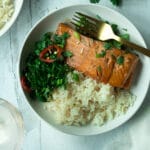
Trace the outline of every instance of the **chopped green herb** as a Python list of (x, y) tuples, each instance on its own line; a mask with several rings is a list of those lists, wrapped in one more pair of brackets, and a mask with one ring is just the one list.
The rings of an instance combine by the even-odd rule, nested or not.
[(122, 44), (120, 42), (113, 40), (113, 47), (116, 48), (121, 49)]
[(38, 56), (43, 49), (49, 45), (53, 44), (52, 43), (51, 39), (50, 41), (52, 34), (50, 33), (46, 33), (41, 40), (42, 41), (37, 41), (35, 44), (35, 54)]
[(63, 79), (57, 79), (57, 82), (56, 82), (58, 86), (61, 85), (62, 85), (63, 81)]
[(57, 58), (57, 54), (52, 54), (48, 57), (55, 60)]
[(113, 46), (111, 42), (104, 42), (104, 48), (105, 50), (109, 50), (109, 49), (113, 48)]
[[(110, 0), (112, 4), (117, 6), (118, 5), (120, 4), (121, 0)], [(101, 1), (99, 0), (90, 0), (91, 3), (99, 3)]]
[(96, 58), (104, 57), (106, 55), (106, 51), (102, 50), (100, 53), (96, 53)]
[(98, 20), (102, 20), (102, 17), (101, 19), (100, 15), (97, 14), (96, 17)]
[(66, 57), (72, 57), (73, 55), (73, 53), (69, 51), (67, 51), (67, 50), (63, 52), (63, 56)]
[(80, 40), (80, 34), (79, 33), (75, 31), (74, 34), (75, 38), (79, 40)]
[(111, 25), (111, 26), (114, 33), (118, 35), (120, 33), (118, 27), (118, 25), (114, 24)]
[(62, 34), (64, 35), (59, 35), (55, 34), (53, 37), (53, 44), (55, 44), (62, 48), (64, 48), (65, 44), (66, 44), (66, 40), (69, 36), (69, 34), (67, 33)]
[(101, 66), (98, 66), (97, 69), (98, 72), (101, 72), (102, 71)]
[[(32, 90), (31, 95), (42, 101), (46, 101), (48, 97), (52, 94), (53, 90), (59, 87), (66, 87), (67, 83), (67, 74), (70, 72), (72, 72), (72, 69), (64, 62), (66, 61), (57, 60), (52, 63), (47, 63), (43, 62), (39, 59), (39, 55), (42, 50), (50, 45), (56, 44), (57, 45), (61, 45), (61, 47), (64, 47), (65, 45), (66, 40), (69, 36), (70, 35), (66, 33), (60, 36), (56, 35), (55, 34), (52, 38), (51, 36), (48, 32), (47, 34), (45, 34), (41, 40), (41, 41), (36, 42), (35, 47), (35, 51), (29, 55), (29, 56), (26, 61), (27, 61), (27, 65), (25, 69), (23, 74), (26, 77), (30, 87)], [(56, 58), (56, 54), (54, 51), (54, 54), (47, 55), (44, 57), (51, 57), (54, 59)], [(70, 56), (72, 55), (71, 52), (67, 52), (66, 56)]]
[(117, 64), (122, 65), (124, 62), (124, 57), (122, 56), (118, 56), (117, 59)]
[(90, 0), (91, 3), (99, 3), (101, 1), (99, 0)]
[(129, 40), (130, 38), (129, 34), (125, 33), (127, 34), (121, 34), (120, 37), (126, 40)]
[(78, 81), (79, 81), (79, 75), (78, 74), (73, 72), (72, 75), (73, 80)]
[(116, 6), (120, 4), (121, 0), (110, 0), (114, 6), (115, 4)]
[[(85, 18), (87, 17), (81, 16), (80, 17), (80, 18), (78, 22), (77, 21), (78, 26), (80, 26), (84, 27), (85, 25), (88, 26), (89, 24), (88, 23), (89, 21)], [(80, 32), (81, 33), (83, 33), (83, 30), (80, 30), (80, 28), (76, 27), (76, 30)]]

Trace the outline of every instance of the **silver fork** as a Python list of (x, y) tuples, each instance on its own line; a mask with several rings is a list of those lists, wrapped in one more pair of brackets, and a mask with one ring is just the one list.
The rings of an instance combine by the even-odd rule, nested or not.
[(150, 57), (150, 50), (149, 50), (134, 43), (132, 43), (116, 35), (113, 31), (111, 25), (110, 25), (107, 23), (100, 20), (98, 20), (82, 13), (78, 12), (75, 13), (77, 14), (75, 14), (72, 22), (71, 23), (75, 25), (78, 29), (82, 33), (99, 40), (104, 41), (110, 40), (112, 39), (117, 41), (127, 46), (144, 54)]

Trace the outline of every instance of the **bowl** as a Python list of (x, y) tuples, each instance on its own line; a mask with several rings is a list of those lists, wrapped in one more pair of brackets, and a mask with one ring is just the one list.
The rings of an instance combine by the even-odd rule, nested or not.
[(9, 20), (0, 30), (0, 37), (4, 34), (9, 30), (16, 20), (21, 10), (23, 4), (23, 0), (14, 0), (14, 12), (12, 16), (11, 16)]
[(69, 134), (78, 135), (94, 135), (103, 133), (111, 130), (119, 126), (124, 123), (128, 120), (134, 115), (141, 105), (147, 93), (150, 81), (150, 70), (148, 69), (150, 65), (150, 61), (149, 58), (141, 54), (139, 54), (141, 62), (139, 66), (138, 67), (136, 75), (136, 81), (133, 85), (131, 89), (131, 92), (136, 95), (136, 100), (133, 106), (129, 108), (129, 109), (126, 114), (123, 115), (114, 119), (114, 120), (110, 121), (102, 126), (93, 126), (89, 125), (80, 127), (70, 126), (59, 125), (54, 122), (53, 117), (53, 116), (44, 109), (43, 104), (43, 103), (36, 100), (31, 99), (29, 95), (22, 90), (20, 82), (21, 73), (24, 68), (26, 64), (25, 60), (29, 54), (33, 49), (35, 41), (39, 40), (42, 35), (47, 32), (56, 30), (58, 24), (70, 18), (71, 19), (76, 11), (79, 11), (94, 17), (97, 15), (99, 15), (106, 20), (107, 20), (118, 25), (123, 29), (124, 28), (130, 33), (131, 39), (131, 41), (135, 42), (144, 47), (146, 47), (144, 40), (139, 32), (133, 24), (126, 18), (122, 15), (115, 11), (109, 8), (100, 5), (88, 4), (83, 4), (81, 5), (76, 5), (67, 7), (51, 12), (46, 16), (36, 23), (34, 26), (27, 35), (24, 42), (21, 50), (20, 55), (18, 66), (18, 81), (22, 96), (29, 105), (31, 109), (35, 112), (40, 119), (46, 122), (51, 126), (52, 126), (58, 130)]

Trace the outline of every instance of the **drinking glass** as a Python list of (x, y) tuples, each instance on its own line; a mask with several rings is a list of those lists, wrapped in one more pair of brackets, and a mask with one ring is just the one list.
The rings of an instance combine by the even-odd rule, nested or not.
[(0, 98), (0, 150), (20, 150), (23, 141), (24, 133), (24, 128), (23, 119), (21, 114), (17, 109), (16, 107), (15, 107), (11, 104), (5, 100), (4, 100)]

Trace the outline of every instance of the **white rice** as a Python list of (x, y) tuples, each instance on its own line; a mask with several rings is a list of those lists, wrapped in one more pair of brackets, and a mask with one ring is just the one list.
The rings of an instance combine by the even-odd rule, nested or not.
[(53, 100), (50, 96), (48, 101), (51, 101), (46, 104), (46, 108), (50, 111), (54, 111), (55, 116), (57, 123), (61, 124), (70, 125), (74, 125), (78, 126), (81, 125), (85, 125), (89, 123), (100, 126), (107, 122), (108, 121), (114, 119), (114, 118), (123, 114), (127, 111), (129, 107), (133, 105), (135, 98), (135, 96), (134, 96), (127, 91), (123, 91), (115, 92), (114, 88), (108, 84), (98, 83), (94, 80), (90, 78), (86, 77), (85, 77), (81, 74), (77, 72), (75, 72), (79, 74), (80, 80), (79, 82), (73, 81), (71, 73), (69, 74), (68, 75), (68, 89), (60, 88), (54, 91), (53, 96)]
[(14, 4), (13, 0), (0, 0), (0, 29), (8, 22), (14, 12)]

